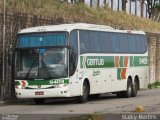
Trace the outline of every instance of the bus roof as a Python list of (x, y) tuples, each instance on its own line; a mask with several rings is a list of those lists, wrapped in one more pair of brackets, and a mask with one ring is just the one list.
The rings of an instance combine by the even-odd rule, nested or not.
[(142, 31), (132, 30), (123, 30), (115, 29), (109, 26), (101, 25), (92, 24), (84, 23), (74, 23), (72, 24), (64, 24), (54, 25), (42, 26), (27, 28), (20, 31), (19, 34), (28, 33), (32, 33), (47, 32), (63, 31), (67, 31), (69, 32), (75, 29), (84, 30), (88, 30), (103, 31), (113, 32), (124, 33), (142, 34), (146, 34)]

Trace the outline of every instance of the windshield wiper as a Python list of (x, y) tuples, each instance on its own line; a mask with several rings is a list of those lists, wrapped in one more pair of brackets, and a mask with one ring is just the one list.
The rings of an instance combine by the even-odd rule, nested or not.
[(26, 76), (26, 80), (27, 80), (31, 71), (33, 67), (36, 63), (37, 60), (35, 59), (32, 63), (32, 64), (29, 70), (28, 71), (28, 72)]
[(48, 79), (52, 78), (50, 73), (44, 61), (42, 60), (41, 59), (42, 64), (46, 70), (46, 72), (48, 75), (49, 76)]

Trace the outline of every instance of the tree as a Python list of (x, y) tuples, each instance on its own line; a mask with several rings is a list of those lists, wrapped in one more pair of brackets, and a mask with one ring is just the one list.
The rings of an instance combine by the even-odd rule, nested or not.
[(143, 12), (144, 14), (144, 1), (146, 0), (142, 0), (141, 3), (141, 16), (142, 18), (144, 16)]
[(122, 10), (125, 11), (126, 11), (126, 3), (129, 1), (127, 0), (122, 0)]
[(97, 0), (97, 7), (101, 6), (100, 5), (100, 0)]
[(79, 2), (84, 3), (86, 1), (84, 0), (79, 0)]
[[(156, 10), (156, 6), (160, 5), (160, 0), (137, 0), (141, 3), (144, 3), (146, 5), (148, 14), (149, 15), (149, 19), (153, 18), (155, 15)], [(136, 0), (131, 0), (134, 1)]]
[(147, 11), (149, 15), (149, 18), (153, 17), (154, 12), (155, 2), (158, 0), (146, 0), (147, 4)]
[(94, 6), (93, 5), (93, 1), (91, 0), (90, 1), (90, 7)]
[(106, 8), (107, 3), (106, 2), (108, 1), (104, 0), (103, 3), (104, 1), (104, 5)]

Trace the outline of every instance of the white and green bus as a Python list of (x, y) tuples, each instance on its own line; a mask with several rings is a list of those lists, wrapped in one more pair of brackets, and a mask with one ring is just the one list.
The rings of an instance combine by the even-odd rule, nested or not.
[(15, 55), (15, 89), (17, 98), (33, 98), (36, 104), (43, 103), (46, 98), (76, 97), (78, 101), (82, 103), (87, 101), (89, 96), (97, 96), (102, 93), (115, 93), (119, 97), (135, 97), (137, 94), (137, 90), (146, 87), (146, 83), (148, 80), (148, 66), (147, 55), (148, 57), (146, 36), (144, 32), (140, 31), (118, 30), (108, 26), (90, 24), (80, 23), (73, 24), (65, 24), (49, 26), (42, 26), (24, 29), (19, 32), (18, 35), (16, 50)]

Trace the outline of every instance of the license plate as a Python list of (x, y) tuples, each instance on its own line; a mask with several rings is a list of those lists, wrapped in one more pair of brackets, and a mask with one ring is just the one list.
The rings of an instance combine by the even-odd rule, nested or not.
[(39, 92), (35, 92), (35, 95), (44, 95), (44, 92), (42, 91), (37, 91)]

